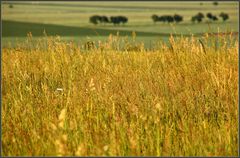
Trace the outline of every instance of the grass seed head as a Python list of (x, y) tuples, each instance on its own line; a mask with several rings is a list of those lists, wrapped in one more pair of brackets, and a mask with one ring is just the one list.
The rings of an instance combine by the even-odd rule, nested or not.
[(65, 108), (63, 109), (62, 110), (58, 118), (60, 120), (58, 121), (62, 121), (65, 120), (66, 114), (66, 109)]

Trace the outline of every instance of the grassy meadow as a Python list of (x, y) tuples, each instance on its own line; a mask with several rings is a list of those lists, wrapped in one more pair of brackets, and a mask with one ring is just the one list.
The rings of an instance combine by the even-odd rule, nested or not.
[[(238, 105), (239, 63), (239, 51), (237, 4), (232, 2), (226, 3), (221, 2), (218, 6), (214, 6), (209, 2), (205, 2), (201, 5), (197, 2), (184, 2), (180, 5), (176, 5), (169, 2), (74, 2), (42, 2), (26, 3), (22, 2), (9, 9), (8, 4), (2, 4), (2, 22), (3, 26), (2, 39), (2, 104), (2, 156), (239, 156), (238, 149), (238, 141), (239, 109)], [(153, 13), (164, 14), (168, 12), (183, 14), (186, 20), (199, 11), (219, 13), (223, 11), (230, 14), (230, 21), (224, 22), (193, 24), (189, 21), (178, 24), (158, 24), (154, 25), (150, 18)], [(89, 16), (95, 14), (118, 15), (128, 15), (130, 21), (124, 26), (94, 26), (88, 23)]]
[[(67, 156), (180, 156), (237, 156), (238, 150), (238, 39), (228, 45), (226, 41), (217, 51), (215, 47), (206, 45), (208, 38), (207, 34), (201, 44), (196, 38), (170, 38), (170, 47), (163, 43), (156, 44), (156, 50), (146, 51), (142, 45), (125, 43), (125, 51), (117, 50), (120, 41), (118, 36), (109, 36), (108, 42), (100, 43), (100, 48), (92, 47), (85, 49), (71, 43), (62, 42), (60, 37), (50, 38), (46, 37), (48, 42), (40, 41), (38, 46), (31, 47), (31, 36), (26, 44), (17, 48), (3, 48), (2, 61), (2, 139), (3, 156), (25, 156), (29, 155), (48, 156), (58, 155)], [(41, 44), (47, 44), (46, 50), (41, 49)], [(219, 38), (224, 42), (225, 38)]]

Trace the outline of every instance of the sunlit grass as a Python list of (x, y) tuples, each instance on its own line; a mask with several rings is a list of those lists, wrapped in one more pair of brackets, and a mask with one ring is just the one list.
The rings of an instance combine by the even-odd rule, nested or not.
[(163, 43), (156, 43), (155, 50), (144, 50), (144, 43), (137, 43), (120, 39), (116, 36), (110, 36), (108, 41), (96, 43), (89, 42), (82, 46), (71, 43), (63, 43), (59, 37), (49, 38), (45, 41), (41, 41), (36, 45), (31, 45), (31, 33), (27, 43), (16, 48), (2, 49), (2, 147), (4, 156), (51, 156), (55, 155), (70, 156), (199, 156), (237, 156), (238, 152), (238, 46), (238, 40), (231, 43), (226, 42), (217, 48), (207, 44), (208, 36), (202, 39), (202, 44), (195, 38), (182, 38), (178, 39), (170, 38), (170, 46)]

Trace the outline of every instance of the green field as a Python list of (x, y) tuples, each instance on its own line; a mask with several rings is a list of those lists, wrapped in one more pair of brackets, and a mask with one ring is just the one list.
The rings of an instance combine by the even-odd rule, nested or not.
[[(32, 2), (19, 2), (13, 4), (13, 8), (9, 8), (9, 4), (2, 4), (3, 46), (8, 46), (10, 41), (14, 47), (16, 41), (24, 41), (28, 32), (32, 32), (34, 38), (43, 35), (44, 29), (48, 35), (59, 35), (66, 40), (72, 40), (76, 42), (82, 41), (86, 41), (87, 37), (93, 40), (102, 40), (107, 38), (110, 33), (115, 34), (119, 30), (120, 36), (131, 35), (132, 30), (136, 32), (139, 41), (144, 41), (148, 45), (152, 42), (160, 39), (167, 40), (170, 34), (183, 35), (190, 36), (191, 34), (200, 35), (206, 32), (238, 32), (238, 7), (237, 2), (220, 2), (219, 5), (215, 6), (210, 2), (203, 2), (203, 6), (198, 2), (182, 2), (176, 5), (177, 2), (113, 2)], [(104, 15), (108, 16), (123, 15), (128, 17), (129, 21), (125, 26), (112, 26), (111, 24), (94, 26), (95, 25), (89, 23), (89, 17), (93, 15)], [(199, 24), (192, 24), (190, 20), (192, 16), (199, 12), (206, 13), (210, 12), (216, 15), (222, 12), (228, 13), (230, 17), (229, 21), (223, 22), (221, 21), (209, 23), (205, 17), (205, 21)], [(164, 24), (160, 23), (154, 24), (151, 18), (152, 14), (163, 15), (167, 14), (172, 15), (176, 13), (181, 15), (184, 17), (184, 21), (179, 24)]]

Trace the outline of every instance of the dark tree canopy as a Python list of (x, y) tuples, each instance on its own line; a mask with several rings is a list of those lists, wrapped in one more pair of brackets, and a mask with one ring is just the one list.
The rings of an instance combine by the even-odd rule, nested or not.
[(229, 15), (225, 13), (221, 12), (223, 13), (220, 13), (219, 18), (220, 16), (223, 20), (224, 21), (225, 21), (229, 19)]
[(155, 24), (157, 21), (160, 21), (158, 19), (160, 18), (158, 16), (154, 14), (153, 16), (152, 14), (152, 19)]
[(217, 21), (218, 20), (217, 16), (210, 14), (212, 13), (207, 13), (207, 17), (212, 21)]
[(200, 12), (196, 15), (199, 17), (204, 18), (204, 14)]
[(193, 16), (191, 20), (193, 22), (198, 22), (198, 23), (202, 22), (202, 18), (199, 16)]
[(219, 4), (217, 3), (219, 2), (215, 1), (214, 0), (213, 5), (217, 6)]
[(164, 18), (166, 18), (168, 23), (170, 23), (174, 22), (174, 20), (173, 16), (168, 15)]
[(213, 16), (212, 19), (213, 21), (217, 21), (219, 19), (215, 16)]
[(213, 17), (214, 16), (210, 13), (207, 13), (207, 17), (211, 20)]
[(89, 21), (94, 24), (96, 25), (100, 23), (102, 24), (103, 22), (103, 24), (110, 23), (114, 23), (112, 24), (116, 25), (121, 23), (124, 24), (128, 22), (128, 18), (124, 16), (111, 16), (110, 19), (106, 16), (101, 16), (95, 15), (91, 17), (90, 17)]
[(166, 15), (158, 16), (154, 14), (155, 15), (151, 15), (153, 16), (151, 17), (154, 22), (155, 23), (159, 21), (160, 22), (165, 22), (163, 23), (167, 22), (170, 23), (174, 22), (178, 23), (182, 21), (183, 21), (183, 17), (179, 15), (175, 14), (174, 16), (168, 15)]
[(128, 22), (128, 18), (124, 16), (111, 16), (110, 19), (111, 23), (114, 23), (112, 24), (117, 25), (121, 23), (124, 24)]
[(102, 16), (100, 20), (101, 20), (101, 23), (109, 23), (109, 21), (108, 17), (104, 16)]
[(183, 17), (177, 14), (176, 13), (173, 17), (175, 22), (178, 23), (182, 21), (183, 21)]
[(89, 20), (90, 22), (96, 25), (99, 23), (99, 20), (101, 17), (97, 15), (93, 15), (95, 16), (91, 16)]
[(166, 16), (160, 16), (159, 18), (158, 16), (158, 21), (166, 23), (164, 22), (167, 22), (167, 20)]
[(202, 22), (203, 18), (204, 18), (204, 14), (199, 12), (198, 14), (192, 17), (191, 21), (194, 22), (198, 22), (198, 23)]
[(10, 3), (9, 8), (13, 8), (13, 4), (11, 4)]
[(128, 18), (124, 16), (119, 16), (117, 17), (120, 22), (120, 23), (124, 24), (128, 22)]

